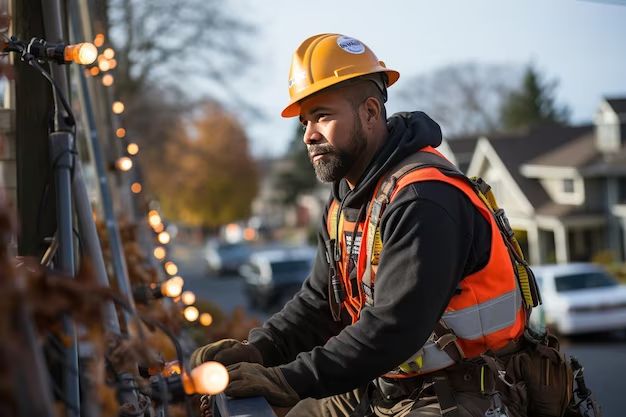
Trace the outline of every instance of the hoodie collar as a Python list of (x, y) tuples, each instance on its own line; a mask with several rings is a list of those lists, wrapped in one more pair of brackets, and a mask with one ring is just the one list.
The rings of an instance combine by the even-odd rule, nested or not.
[(368, 203), (379, 179), (384, 173), (399, 163), (403, 159), (426, 146), (438, 147), (442, 140), (441, 130), (438, 124), (423, 112), (403, 112), (392, 115), (387, 121), (388, 137), (366, 169), (353, 190), (352, 191), (344, 178), (333, 183), (333, 197), (341, 202), (344, 208), (360, 210), (360, 208)]

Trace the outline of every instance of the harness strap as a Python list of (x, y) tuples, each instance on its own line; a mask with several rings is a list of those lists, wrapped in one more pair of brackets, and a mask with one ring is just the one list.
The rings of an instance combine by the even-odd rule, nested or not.
[(429, 167), (434, 167), (439, 169), (450, 175), (455, 175), (464, 176), (454, 165), (445, 159), (431, 152), (421, 151), (413, 154), (404, 160), (398, 165), (392, 169), (383, 178), (375, 198), (371, 204), (370, 219), (367, 229), (366, 252), (366, 257), (365, 270), (362, 279), (362, 286), (365, 297), (365, 305), (370, 306), (374, 304), (374, 299), (373, 266), (378, 264), (380, 254), (382, 250), (382, 240), (380, 234), (380, 223), (383, 211), (389, 203), (392, 194), (396, 187), (398, 181), (407, 174), (417, 169)]
[(432, 376), (433, 386), (439, 403), (442, 417), (459, 417), (458, 405), (451, 387), (447, 376), (443, 373)]

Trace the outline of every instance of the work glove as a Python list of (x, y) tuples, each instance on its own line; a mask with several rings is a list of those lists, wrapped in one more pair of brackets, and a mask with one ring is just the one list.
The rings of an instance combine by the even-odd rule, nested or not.
[(292, 407), (300, 401), (299, 396), (287, 382), (281, 370), (277, 367), (265, 367), (257, 363), (248, 363), (242, 362), (227, 367), (230, 380), (225, 392), (226, 395), (234, 397), (242, 397), (263, 396), (271, 405), (279, 407)]
[(226, 366), (240, 362), (263, 363), (261, 352), (253, 345), (246, 342), (248, 341), (240, 342), (234, 339), (224, 339), (219, 341), (206, 345), (195, 350), (190, 357), (190, 367), (194, 368), (207, 361), (216, 361), (221, 363)]

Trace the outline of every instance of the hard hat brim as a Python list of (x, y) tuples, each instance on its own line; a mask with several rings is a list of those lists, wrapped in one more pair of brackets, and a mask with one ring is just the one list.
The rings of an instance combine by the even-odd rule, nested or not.
[(400, 75), (399, 72), (381, 66), (379, 71), (371, 71), (360, 73), (353, 73), (341, 76), (329, 77), (323, 80), (321, 80), (300, 91), (288, 104), (281, 113), (282, 118), (288, 118), (295, 117), (300, 115), (300, 101), (327, 88), (347, 80), (361, 76), (378, 72), (384, 72), (387, 76), (388, 81), (386, 85), (388, 87), (395, 83), (399, 79)]

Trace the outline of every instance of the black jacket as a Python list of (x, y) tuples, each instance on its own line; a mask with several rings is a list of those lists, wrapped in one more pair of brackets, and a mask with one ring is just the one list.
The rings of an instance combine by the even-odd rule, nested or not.
[[(268, 320), (263, 327), (250, 331), (249, 339), (262, 353), (265, 366), (280, 366), (285, 378), (301, 398), (311, 397), (319, 398), (342, 393), (361, 386), (404, 362), (424, 344), (463, 277), (482, 268), (488, 262), (490, 246), (490, 226), (465, 195), (453, 186), (435, 181), (415, 183), (403, 189), (385, 210), (381, 222), (383, 249), (376, 278), (374, 307), (364, 307), (358, 321), (352, 325), (345, 311), (341, 322), (333, 321), (327, 298), (328, 268), (324, 252), (323, 231), (318, 240), (318, 253), (311, 273), (298, 294), (283, 309)], [(423, 112), (396, 114), (389, 119), (387, 140), (354, 189), (350, 190), (344, 179), (334, 184), (333, 197), (341, 201), (346, 217), (354, 217), (369, 201), (379, 177), (407, 156), (428, 145), (435, 147), (441, 143), (440, 127)], [(325, 231), (326, 219), (325, 215), (321, 226)]]

